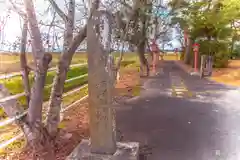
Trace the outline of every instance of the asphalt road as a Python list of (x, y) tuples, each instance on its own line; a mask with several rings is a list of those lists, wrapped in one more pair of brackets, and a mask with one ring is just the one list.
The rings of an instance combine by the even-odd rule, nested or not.
[(135, 141), (140, 142), (141, 148), (140, 150), (141, 154), (140, 160), (227, 160), (240, 160), (240, 89), (215, 83), (206, 79), (201, 79), (196, 76), (190, 76), (182, 70), (172, 61), (167, 61), (158, 70), (159, 74), (155, 77), (145, 79), (143, 86), (144, 90), (141, 93), (140, 97), (127, 103), (124, 107), (129, 109), (122, 109), (117, 111), (117, 125), (121, 132), (123, 137), (123, 141)]

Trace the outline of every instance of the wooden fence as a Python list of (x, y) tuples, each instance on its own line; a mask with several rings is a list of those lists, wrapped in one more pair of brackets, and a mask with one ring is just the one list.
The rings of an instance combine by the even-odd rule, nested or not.
[[(17, 116), (10, 118), (8, 118), (2, 121), (0, 121), (0, 128), (11, 124), (15, 122), (14, 121), (22, 117), (27, 114), (27, 111), (24, 111), (24, 112), (20, 114)], [(12, 138), (3, 142), (4, 143), (0, 143), (0, 149), (6, 148), (8, 145), (21, 138), (22, 136), (23, 138), (23, 133), (20, 133)], [(18, 93), (20, 94), (13, 95), (0, 99), (0, 104), (7, 101), (20, 98), (21, 97), (25, 96), (25, 93)], [(85, 95), (85, 96), (74, 102), (62, 108), (60, 112), (62, 113), (84, 100), (89, 96), (87, 95)], [(63, 94), (63, 98), (73, 94), (88, 86), (87, 84), (84, 85), (69, 91)], [(6, 75), (0, 76), (0, 80), (3, 79), (8, 79), (17, 76), (21, 76), (21, 72), (17, 72), (17, 73), (8, 74)], [(84, 74), (76, 77), (71, 78), (66, 80), (65, 83), (68, 83), (74, 80), (80, 79), (88, 76), (88, 74)], [(70, 66), (70, 68), (84, 66), (88, 65), (86, 63), (84, 64), (74, 64)], [(58, 69), (55, 67), (49, 69), (49, 72), (55, 71)], [(51, 87), (54, 85), (52, 84), (48, 85), (45, 87)], [(47, 106), (45, 105), (49, 102), (44, 102), (43, 106)]]

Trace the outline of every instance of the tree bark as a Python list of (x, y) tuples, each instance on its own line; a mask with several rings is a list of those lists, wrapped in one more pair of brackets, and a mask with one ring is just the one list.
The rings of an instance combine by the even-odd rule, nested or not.
[[(140, 27), (141, 37), (141, 38), (137, 46), (138, 49), (137, 49), (140, 62), (140, 75), (144, 75), (144, 72), (146, 72), (146, 76), (149, 76), (149, 71), (150, 71), (149, 67), (148, 62), (145, 56), (145, 52), (146, 34), (147, 24), (147, 19), (146, 15), (141, 15), (143, 16), (138, 18), (140, 18), (141, 29)], [(145, 6), (147, 4), (146, 0), (143, 2)]]
[(186, 64), (190, 64), (191, 59), (191, 55), (189, 54), (191, 54), (192, 44), (193, 40), (190, 38), (189, 37), (187, 47), (186, 48), (186, 52), (184, 58), (184, 63)]
[(71, 63), (72, 57), (75, 51), (74, 49), (74, 51), (70, 53), (69, 50), (71, 42), (72, 44), (73, 39), (73, 35), (75, 16), (75, 0), (69, 0), (68, 12), (67, 17), (65, 20), (65, 25), (66, 31), (65, 29), (64, 34), (63, 51), (58, 64), (57, 73), (54, 79), (53, 86), (51, 93), (51, 95), (49, 105), (49, 109), (47, 119), (47, 129), (50, 134), (52, 137), (56, 136), (58, 124), (60, 121), (60, 112), (61, 108), (62, 96), (64, 89), (64, 85), (69, 67), (70, 63)]
[[(37, 160), (41, 159), (44, 160), (50, 160), (54, 159), (54, 152), (51, 140), (48, 135), (41, 122), (38, 122), (34, 124), (30, 124), (27, 119), (27, 118), (24, 114), (24, 109), (18, 103), (15, 99), (10, 99), (12, 100), (8, 100), (1, 102), (0, 101), (0, 106), (2, 106), (6, 114), (11, 118), (16, 118), (15, 122), (21, 129), (23, 131), (28, 143), (33, 150), (33, 152), (32, 159)], [(9, 91), (1, 84), (0, 85), (0, 99), (9, 97), (10, 95)]]
[(43, 124), (41, 123), (37, 124), (36, 122), (35, 126), (31, 126), (32, 130), (32, 131), (38, 138), (30, 142), (31, 145), (32, 143), (32, 148), (34, 152), (33, 151), (32, 159), (35, 160), (52, 160), (56, 158), (55, 156), (54, 147), (54, 143), (51, 138)]
[(54, 80), (54, 84), (52, 90), (50, 99), (49, 108), (47, 119), (47, 129), (51, 136), (55, 136), (57, 131), (58, 124), (60, 120), (60, 112), (62, 99), (62, 95), (64, 90), (64, 85), (69, 67), (71, 63), (72, 58), (75, 52), (80, 44), (86, 37), (86, 26), (84, 26), (84, 27), (78, 34), (74, 39), (69, 48), (67, 52), (61, 56), (58, 66), (56, 78), (55, 76)]
[(35, 74), (33, 86), (29, 95), (30, 98), (29, 103), (29, 108), (25, 117), (24, 109), (19, 105), (15, 99), (9, 99), (10, 94), (6, 88), (0, 83), (0, 100), (1, 98), (0, 104), (3, 108), (7, 115), (11, 118), (16, 117), (16, 123), (20, 126), (23, 131), (28, 143), (33, 149), (33, 155), (32, 159), (36, 159), (50, 160), (55, 159), (54, 152), (50, 137), (47, 131), (42, 122), (42, 114), (43, 94), (45, 82), (48, 66), (52, 59), (52, 56), (49, 54), (45, 54), (42, 42), (40, 31), (38, 27), (38, 23), (36, 17), (33, 1), (31, 0), (24, 0), (24, 5), (26, 12), (26, 19), (24, 19), (24, 25), (22, 34), (21, 45), (21, 67), (23, 71), (23, 75), (25, 90), (26, 92), (29, 91), (29, 83), (27, 75), (28, 74), (27, 67), (27, 63), (25, 55), (26, 44), (27, 32), (27, 26), (29, 23), (29, 28), (32, 41), (33, 57), (36, 65), (34, 70)]
[(30, 145), (33, 149), (33, 159), (43, 159), (47, 160), (54, 159), (54, 155), (52, 146), (47, 133), (42, 123), (42, 114), (43, 94), (45, 82), (46, 74), (47, 74), (48, 66), (52, 59), (51, 54), (45, 54), (42, 42), (41, 36), (36, 17), (34, 6), (32, 0), (24, 0), (24, 4), (28, 20), (32, 40), (33, 56), (35, 61), (36, 66), (34, 82), (31, 92), (31, 96), (28, 109), (26, 121), (27, 125), (24, 129), (26, 137)]
[(153, 57), (153, 53), (150, 48), (149, 43), (147, 43), (148, 51), (149, 49), (148, 59), (148, 63), (149, 67), (152, 67)]
[(144, 54), (145, 54), (145, 44), (146, 43), (142, 42), (137, 46), (137, 52), (140, 62), (140, 75), (142, 76), (146, 75), (144, 76), (149, 76), (149, 71), (150, 71), (149, 67), (148, 62)]
[(24, 17), (24, 21), (21, 40), (21, 44), (20, 59), (22, 75), (24, 90), (26, 97), (27, 105), (29, 105), (30, 98), (30, 94), (31, 90), (30, 91), (29, 74), (29, 69), (27, 64), (26, 53), (27, 36), (28, 24), (28, 22), (27, 17)]
[(28, 114), (28, 118), (29, 122), (34, 123), (37, 121), (41, 121), (42, 119), (42, 112), (43, 94), (43, 90), (45, 82), (45, 78), (48, 67), (48, 65), (50, 62), (52, 58), (50, 54), (44, 54), (43, 44), (42, 43), (40, 31), (38, 27), (37, 19), (36, 18), (34, 6), (32, 0), (24, 0), (25, 9), (26, 11), (32, 40), (32, 47), (34, 50), (33, 54), (35, 62), (36, 62), (35, 81), (31, 92), (31, 97), (29, 105)]

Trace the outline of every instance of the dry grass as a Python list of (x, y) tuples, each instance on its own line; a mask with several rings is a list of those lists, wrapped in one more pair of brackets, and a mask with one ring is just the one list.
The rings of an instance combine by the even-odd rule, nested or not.
[[(14, 72), (16, 72), (20, 71), (20, 59), (19, 54), (0, 54), (0, 74)], [(85, 63), (87, 61), (87, 57), (86, 53), (77, 53), (73, 56), (72, 63), (72, 64), (83, 63)], [(56, 65), (59, 59), (60, 55), (60, 53), (51, 53), (53, 57), (51, 64), (50, 64), (52, 67)], [(27, 54), (27, 60), (29, 65), (33, 65), (33, 58), (31, 54), (29, 54), (31, 53)]]
[(167, 53), (169, 54), (165, 54), (163, 57), (163, 60), (167, 61), (172, 60), (180, 60), (180, 55), (179, 54), (171, 53)]
[[(220, 83), (228, 85), (235, 86), (239, 87), (240, 85), (240, 60), (230, 60), (229, 65), (227, 68), (217, 68), (213, 69), (213, 71), (212, 76), (208, 79), (210, 79), (219, 83)], [(178, 61), (178, 65), (188, 73), (193, 71), (193, 68), (189, 65), (184, 64), (182, 61)]]
[(239, 87), (240, 85), (240, 60), (231, 60), (229, 64), (228, 68), (215, 69), (214, 70), (212, 77), (209, 79), (211, 79), (217, 82)]
[[(19, 54), (13, 53), (3, 53), (5, 54), (0, 54), (0, 74), (4, 74), (14, 72), (19, 72), (20, 70), (20, 61)], [(84, 52), (80, 52), (73, 55), (72, 64), (83, 63), (85, 63), (87, 60), (87, 54)], [(163, 57), (164, 60), (178, 60), (180, 59), (180, 55), (178, 55), (168, 52), (170, 53), (165, 54)], [(56, 65), (59, 59), (60, 55), (60, 53), (51, 53), (53, 57), (53, 59), (50, 65), (52, 67)], [(28, 53), (27, 56), (28, 63), (29, 65), (33, 65), (33, 58), (31, 53)], [(132, 53), (126, 53), (125, 52), (124, 57), (128, 59), (131, 57), (137, 59), (136, 54)], [(117, 52), (115, 55), (118, 56)]]
[(230, 60), (229, 63), (229, 68), (240, 68), (240, 60)]
[(129, 98), (137, 96), (140, 94), (140, 90), (141, 90), (139, 74), (137, 65), (131, 65), (123, 70), (120, 74), (120, 79), (116, 86), (116, 95), (122, 100), (124, 100), (124, 98)]

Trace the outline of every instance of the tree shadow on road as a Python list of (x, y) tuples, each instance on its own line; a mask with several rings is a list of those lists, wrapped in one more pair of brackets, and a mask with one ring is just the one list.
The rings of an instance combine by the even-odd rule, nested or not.
[[(151, 154), (148, 159), (151, 160), (208, 160), (217, 160), (218, 158), (227, 159), (229, 155), (232, 155), (235, 149), (229, 135), (232, 129), (235, 129), (235, 132), (240, 133), (240, 129), (236, 129), (233, 124), (229, 127), (229, 123), (233, 121), (230, 116), (229, 112), (223, 107), (221, 107), (213, 101), (207, 101), (196, 98), (189, 99), (185, 98), (177, 98), (160, 95), (148, 97), (142, 97), (139, 99), (130, 103), (132, 110), (121, 110), (117, 111), (117, 125), (123, 134), (123, 141), (135, 141), (140, 142), (141, 146), (147, 146), (145, 151)], [(220, 95), (214, 97), (217, 99), (221, 97)], [(240, 119), (239, 115), (234, 118)], [(239, 142), (235, 142), (237, 145), (240, 146)], [(144, 160), (143, 155), (141, 160)]]
[[(238, 123), (240, 119), (239, 107), (236, 105), (240, 103), (240, 92), (236, 90), (237, 88), (214, 82), (207, 79), (201, 79), (197, 76), (191, 76), (176, 65), (171, 61), (163, 63), (162, 73), (152, 78), (144, 79), (144, 89), (139, 98), (132, 101), (122, 106), (129, 109), (117, 110), (117, 125), (123, 135), (123, 141), (135, 141), (140, 143), (141, 160), (147, 159), (150, 160), (220, 160), (239, 160), (240, 158), (238, 151), (240, 147), (240, 128)], [(192, 92), (194, 96), (182, 98), (172, 97), (171, 94), (172, 80), (174, 76), (185, 85), (188, 90)]]

